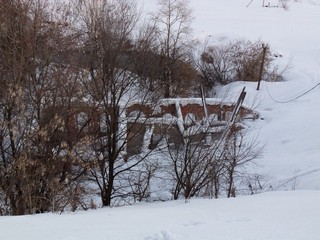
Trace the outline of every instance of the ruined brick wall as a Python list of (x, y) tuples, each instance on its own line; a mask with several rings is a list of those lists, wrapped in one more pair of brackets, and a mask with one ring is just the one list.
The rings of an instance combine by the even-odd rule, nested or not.
[[(126, 112), (127, 116), (134, 112), (141, 112), (147, 118), (151, 117), (155, 118), (159, 118), (164, 117), (162, 116), (166, 114), (170, 114), (173, 116), (178, 117), (175, 103), (167, 104), (160, 104), (159, 106), (155, 107), (151, 105), (147, 104), (141, 104), (138, 103), (130, 105), (128, 108), (127, 106)], [(228, 114), (231, 115), (234, 109), (234, 105), (217, 103), (215, 104), (207, 104), (208, 115), (215, 114), (222, 120), (227, 120)], [(180, 104), (180, 106), (183, 118), (184, 119), (189, 112), (195, 115), (197, 120), (199, 120), (203, 118), (205, 114), (204, 109), (202, 103), (191, 103), (187, 104)], [(243, 118), (247, 115), (254, 113), (251, 109), (241, 106), (238, 117)]]
[(136, 103), (131, 105), (126, 108), (126, 115), (129, 116), (130, 116), (131, 113), (136, 112), (142, 112), (145, 117), (150, 117), (153, 113), (153, 107), (151, 105), (145, 104)]

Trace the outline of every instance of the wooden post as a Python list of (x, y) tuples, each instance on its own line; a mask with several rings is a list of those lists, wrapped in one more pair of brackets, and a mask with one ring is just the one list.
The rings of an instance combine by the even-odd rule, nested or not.
[(205, 144), (210, 145), (211, 143), (211, 133), (207, 131), (210, 129), (208, 129), (210, 124), (209, 122), (209, 118), (206, 100), (205, 98), (204, 91), (202, 86), (200, 86), (202, 102), (203, 103), (204, 115), (204, 119), (205, 135)]
[(235, 122), (236, 118), (241, 106), (243, 103), (246, 96), (246, 94), (245, 87), (244, 87), (241, 93), (235, 106), (231, 116), (230, 122), (233, 124)]
[(202, 102), (204, 111), (204, 115), (207, 122), (208, 119), (208, 113), (206, 101), (203, 88), (201, 85), (200, 87)]
[(258, 83), (256, 91), (257, 90), (261, 89), (260, 88), (260, 84), (262, 77), (264, 65), (266, 54), (266, 53), (268, 46), (264, 44), (262, 45), (263, 51), (263, 52), (261, 64), (259, 75)]

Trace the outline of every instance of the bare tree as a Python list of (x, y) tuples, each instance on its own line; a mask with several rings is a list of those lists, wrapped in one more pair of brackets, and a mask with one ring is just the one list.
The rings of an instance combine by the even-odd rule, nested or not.
[(227, 197), (236, 197), (237, 185), (241, 185), (242, 180), (246, 178), (250, 180), (250, 176), (247, 169), (255, 165), (256, 163), (255, 161), (260, 157), (263, 151), (263, 146), (258, 143), (256, 140), (257, 139), (249, 140), (245, 137), (245, 131), (232, 131), (230, 135), (224, 144), (224, 148), (222, 158), (225, 170), (226, 187), (226, 191)]
[(79, 92), (75, 83), (76, 75), (73, 67), (67, 67), (71, 63), (63, 62), (61, 57), (62, 49), (67, 51), (71, 43), (65, 39), (68, 24), (51, 18), (44, 1), (2, 1), (0, 8), (1, 27), (0, 36), (0, 50), (1, 54), (0, 65), (1, 96), (0, 121), (1, 126), (0, 141), (1, 160), (0, 165), (0, 184), (5, 203), (8, 207), (8, 214), (16, 215), (39, 212), (50, 211), (55, 209), (60, 210), (67, 204), (70, 194), (66, 194), (74, 179), (83, 174), (83, 170), (73, 162), (68, 160), (67, 151), (72, 145), (65, 144), (58, 139), (63, 137), (62, 131), (66, 126), (66, 119), (62, 117), (65, 104), (76, 98)]
[(95, 109), (100, 122), (96, 132), (87, 143), (89, 148), (78, 153), (84, 161), (90, 164), (91, 179), (98, 185), (103, 206), (110, 206), (113, 199), (122, 195), (123, 183), (122, 178), (128, 177), (126, 173), (138, 166), (145, 158), (148, 153), (144, 153), (132, 159), (127, 150), (127, 144), (138, 134), (143, 134), (145, 130), (145, 118), (139, 108), (135, 116), (128, 116), (126, 112), (131, 103), (138, 102), (142, 105), (148, 101), (148, 89), (141, 89), (139, 84), (140, 79), (136, 72), (135, 66), (130, 51), (135, 47), (134, 36), (139, 18), (135, 2), (122, 0), (120, 1), (97, 1), (93, 3), (83, 3), (79, 9), (82, 16), (84, 35), (84, 52), (89, 60), (84, 64), (85, 68), (82, 81), (89, 104)]
[[(214, 119), (210, 120), (205, 118), (201, 121), (194, 122), (193, 125), (189, 126), (180, 122), (176, 119), (176, 127), (179, 134), (173, 135), (174, 122), (167, 130), (166, 145), (167, 156), (164, 162), (169, 178), (173, 187), (172, 193), (175, 200), (182, 196), (187, 199), (196, 196), (208, 196), (217, 198), (221, 193), (222, 189), (226, 189), (228, 197), (235, 196), (237, 187), (241, 185), (246, 178), (248, 180), (252, 177), (248, 173), (247, 169), (255, 163), (254, 161), (262, 154), (263, 147), (255, 141), (247, 140), (246, 132), (236, 122), (237, 106), (234, 110), (234, 115), (225, 126), (223, 132), (215, 132), (215, 127), (218, 123)], [(239, 100), (244, 96), (242, 91)]]
[(160, 77), (164, 88), (164, 92), (163, 95), (165, 98), (177, 96), (183, 89), (188, 89), (196, 77), (196, 72), (193, 70), (190, 59), (190, 51), (191, 47), (190, 40), (191, 29), (190, 25), (192, 21), (192, 13), (188, 1), (176, 0), (159, 0), (160, 9), (153, 18), (158, 29), (159, 53), (161, 57), (161, 69), (162, 73)]
[(171, 147), (173, 146), (168, 147), (169, 155), (172, 162), (172, 174), (174, 182), (173, 198), (178, 199), (182, 194), (185, 199), (188, 199), (195, 196), (200, 196), (204, 193), (204, 189), (211, 183), (211, 178), (213, 171), (212, 167), (215, 165), (215, 159), (213, 154), (213, 148), (205, 147), (201, 141), (192, 143), (191, 141), (187, 141), (175, 149)]
[(1, 186), (10, 207), (10, 213), (15, 215), (20, 214), (24, 214), (27, 210), (28, 199), (26, 192), (24, 179), (26, 176), (25, 169), (28, 157), (24, 150), (30, 141), (28, 134), (31, 126), (32, 119), (28, 115), (25, 90), (26, 77), (28, 69), (28, 64), (32, 51), (32, 47), (29, 43), (32, 39), (32, 19), (28, 16), (31, 6), (31, 2), (13, 1), (1, 1), (0, 13), (1, 23), (0, 40), (1, 62), (0, 72), (1, 76), (1, 138)]

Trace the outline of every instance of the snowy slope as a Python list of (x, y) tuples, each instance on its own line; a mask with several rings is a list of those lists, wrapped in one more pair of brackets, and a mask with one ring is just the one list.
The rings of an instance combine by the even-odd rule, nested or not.
[(258, 240), (314, 240), (320, 237), (319, 223), (320, 209), (317, 205), (320, 201), (320, 191), (294, 191), (292, 192), (275, 192), (232, 199), (204, 200), (192, 200), (188, 203), (176, 201), (161, 203), (144, 204), (119, 208), (112, 208), (80, 213), (63, 215), (53, 214), (45, 214), (33, 216), (5, 217), (0, 217), (0, 239), (9, 240), (95, 240), (99, 239), (108, 240)]
[[(254, 0), (250, 6), (246, 7), (250, 0), (191, 0), (195, 18), (194, 35), (201, 40), (208, 37), (220, 40), (244, 37), (253, 40), (260, 39), (269, 43), (274, 51), (281, 53), (284, 57), (278, 60), (281, 65), (291, 64), (291, 70), (285, 74), (286, 81), (275, 83), (262, 82), (261, 91), (256, 91), (256, 84), (239, 82), (221, 89), (221, 95), (228, 91), (230, 98), (236, 98), (243, 86), (247, 87), (248, 94), (246, 105), (253, 106), (260, 112), (263, 119), (247, 122), (251, 136), (259, 134), (260, 141), (266, 144), (265, 153), (260, 162), (261, 167), (257, 170), (263, 174), (275, 190), (292, 189), (320, 189), (320, 126), (319, 122), (320, 86), (299, 99), (286, 103), (278, 103), (273, 100), (287, 101), (305, 92), (320, 82), (320, 0), (306, 1), (308, 0), (291, 1), (289, 10), (274, 8), (262, 8), (260, 0)], [(320, 211), (320, 191), (308, 190), (273, 192), (230, 199), (206, 200), (192, 200), (186, 204), (181, 201), (135, 205), (119, 208), (110, 208), (72, 214), (45, 214), (32, 216), (10, 217), (0, 217), (0, 239), (11, 240), (88, 240), (102, 239), (107, 240), (225, 240), (312, 240), (319, 239), (320, 233), (319, 225)], [(157, 0), (138, 0), (146, 9), (155, 10)]]
[[(289, 6), (288, 11), (281, 8), (262, 8), (262, 0), (255, 0), (248, 6), (251, 0), (190, 0), (195, 19), (193, 24), (194, 36), (199, 39), (213, 41), (224, 41), (234, 39), (244, 38), (254, 41), (259, 39), (270, 44), (272, 51), (283, 55), (277, 61), (280, 67), (291, 66), (285, 74), (285, 82), (269, 83), (263, 82), (260, 91), (256, 91), (256, 84), (240, 83), (229, 85), (220, 92), (220, 97), (224, 97), (227, 91), (230, 97), (236, 98), (245, 84), (248, 92), (246, 104), (250, 106), (254, 106), (264, 120), (248, 123), (251, 128), (252, 135), (259, 135), (260, 142), (266, 145), (264, 156), (260, 161), (261, 168), (258, 170), (274, 189), (320, 189), (320, 126), (319, 122), (320, 86), (316, 87), (313, 91), (298, 99), (287, 103), (276, 103), (288, 101), (304, 93), (320, 82), (320, 0), (309, 1), (305, 0), (296, 1), (292, 0), (288, 2)], [(157, 9), (157, 0), (141, 0), (144, 4), (145, 9)]]

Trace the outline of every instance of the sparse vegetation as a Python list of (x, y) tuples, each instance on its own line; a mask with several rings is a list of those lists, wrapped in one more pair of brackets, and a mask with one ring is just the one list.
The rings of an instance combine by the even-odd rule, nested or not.
[[(236, 81), (258, 81), (260, 72), (263, 53), (263, 47), (264, 43), (260, 41), (254, 42), (246, 40), (237, 40), (222, 44), (205, 46), (205, 48), (201, 55), (200, 59), (197, 65), (202, 77), (205, 86), (212, 88), (218, 84), (224, 85)], [(276, 81), (281, 79), (281, 75), (277, 73), (277, 69), (273, 62), (274, 58), (272, 53), (268, 47), (267, 48), (262, 73), (262, 79), (268, 81)]]
[[(126, 109), (135, 101), (139, 100), (141, 106), (152, 105), (160, 99), (181, 96), (191, 97), (194, 87), (199, 87), (198, 78), (200, 74), (210, 87), (238, 80), (256, 80), (261, 59), (260, 42), (237, 41), (221, 46), (208, 46), (202, 54), (197, 68), (193, 66), (191, 36), (192, 13), (187, 2), (179, 0), (160, 1), (160, 10), (153, 15), (151, 24), (142, 25), (135, 1), (127, 0), (115, 1), (74, 1), (74, 5), (54, 7), (46, 1), (22, 0), (0, 0), (0, 176), (0, 215), (18, 215), (93, 208), (97, 205), (92, 198), (93, 193), (100, 195), (102, 206), (145, 200), (150, 197), (150, 182), (155, 173), (164, 169), (150, 157), (152, 151), (164, 151), (154, 146), (137, 147), (128, 154), (128, 142), (136, 141), (138, 134), (152, 130), (146, 114), (139, 108), (136, 115), (126, 116)], [(215, 148), (203, 148), (203, 138), (196, 144), (188, 142), (174, 149), (167, 147), (171, 162), (172, 183), (175, 187), (173, 198), (207, 195), (210, 184), (215, 184), (213, 196), (218, 197), (222, 186), (222, 176), (226, 177), (228, 156), (224, 154), (224, 160), (217, 159), (213, 152)], [(272, 59), (270, 52), (266, 59), (264, 78), (270, 73)], [(234, 171), (229, 173), (229, 186), (233, 185)]]

